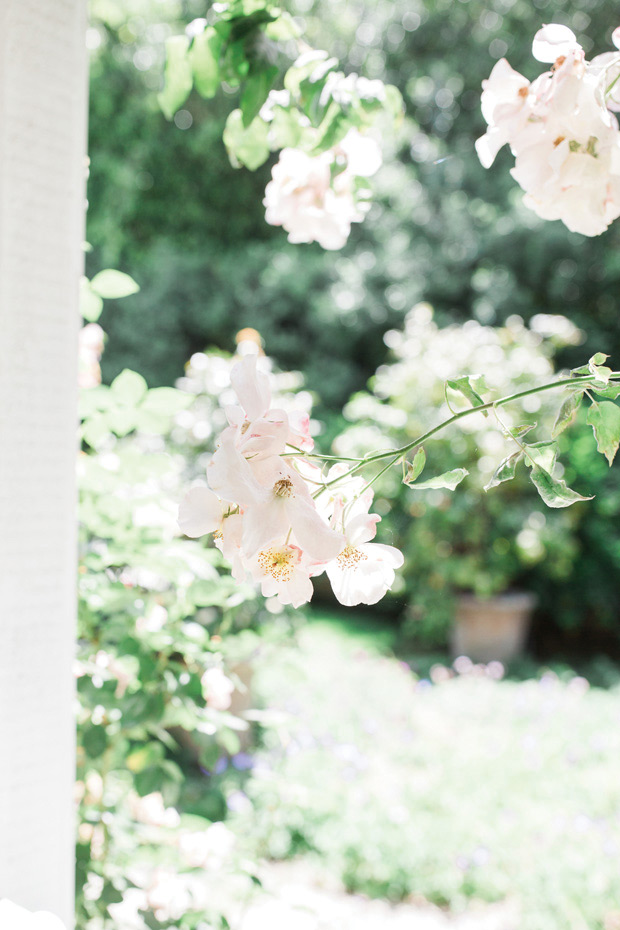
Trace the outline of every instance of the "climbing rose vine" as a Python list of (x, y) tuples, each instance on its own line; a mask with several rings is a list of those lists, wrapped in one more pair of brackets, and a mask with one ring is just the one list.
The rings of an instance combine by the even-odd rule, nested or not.
[[(504, 58), (498, 61), (487, 81), (483, 82), (482, 113), (489, 127), (475, 145), (483, 166), (490, 167), (501, 147), (507, 143), (516, 159), (511, 174), (525, 192), (524, 203), (543, 219), (559, 219), (571, 230), (589, 236), (601, 234), (620, 213), (620, 132), (617, 118), (612, 111), (620, 109), (620, 52), (607, 52), (588, 61), (574, 34), (566, 26), (551, 24), (543, 27), (535, 36), (532, 51), (535, 59), (553, 65), (532, 82), (514, 70)], [(613, 31), (612, 42), (620, 48), (620, 28)]]

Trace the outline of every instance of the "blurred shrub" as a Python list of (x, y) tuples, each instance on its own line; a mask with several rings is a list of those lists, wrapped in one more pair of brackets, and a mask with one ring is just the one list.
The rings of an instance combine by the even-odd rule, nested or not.
[[(157, 928), (170, 925), (189, 930), (208, 919), (213, 927), (225, 927), (212, 900), (213, 888), (240, 875), (233, 838), (221, 822), (227, 815), (227, 799), (217, 776), (248, 744), (248, 721), (238, 714), (248, 705), (246, 665), (258, 646), (255, 631), (269, 615), (253, 589), (234, 583), (217, 550), (197, 541), (180, 538), (176, 522), (177, 505), (191, 479), (201, 474), (213, 437), (229, 389), (230, 356), (194, 356), (180, 389), (164, 387), (149, 390), (140, 374), (125, 369), (111, 384), (91, 387), (82, 391), (82, 451), (79, 458), (80, 510), (79, 633), (77, 664), (79, 706), (78, 765), (79, 833), (77, 853), (78, 925), (82, 930), (114, 926)], [(300, 385), (299, 376), (287, 375), (274, 380), (284, 389), (283, 405)], [(310, 397), (306, 392), (298, 401), (309, 409)]]
[[(561, 591), (584, 607), (572, 584), (576, 566), (590, 559), (579, 529), (590, 524), (590, 504), (582, 504), (561, 511), (547, 509), (530, 483), (524, 466), (518, 466), (516, 480), (484, 491), (499, 463), (517, 447), (504, 435), (494, 415), (475, 414), (426, 443), (427, 463), (423, 479), (459, 466), (471, 472), (456, 492), (421, 491), (403, 486), (395, 470), (380, 480), (381, 511), (396, 543), (405, 552), (404, 595), (408, 605), (406, 631), (430, 645), (443, 642), (453, 614), (453, 594), (467, 590), (486, 597), (517, 588), (545, 592), (552, 605)], [(582, 334), (562, 316), (537, 315), (528, 329), (516, 315), (499, 329), (474, 322), (438, 328), (428, 304), (419, 305), (406, 317), (404, 332), (390, 331), (385, 336), (394, 360), (380, 367), (371, 382), (372, 393), (355, 396), (344, 411), (353, 424), (336, 442), (337, 451), (348, 454), (405, 445), (450, 414), (445, 392), (445, 381), (484, 373), (487, 388), (480, 388), (486, 401), (553, 380), (553, 356), (563, 345), (580, 343)], [(539, 425), (530, 438), (548, 438), (562, 399), (560, 391), (531, 396), (501, 409), (501, 417), (506, 426)], [(569, 453), (568, 464), (579, 479), (570, 478), (587, 493), (604, 494), (591, 436), (578, 437), (574, 449), (581, 450), (580, 469), (574, 469), (576, 452)], [(453, 411), (470, 405), (457, 395), (449, 397)], [(571, 623), (561, 610), (554, 610), (554, 621)], [(588, 622), (583, 610), (579, 623)]]

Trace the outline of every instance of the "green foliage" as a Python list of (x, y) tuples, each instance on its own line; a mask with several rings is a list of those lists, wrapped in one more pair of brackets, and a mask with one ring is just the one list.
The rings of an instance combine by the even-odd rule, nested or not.
[(454, 490), (458, 486), (468, 473), (467, 469), (461, 468), (457, 468), (435, 477), (420, 482), (408, 480), (406, 484), (415, 490), (428, 489), (443, 489)]
[[(294, 126), (295, 145), (314, 153), (322, 152), (340, 142), (350, 129), (371, 126), (383, 112), (395, 120), (402, 117), (403, 106), (401, 94), (394, 86), (385, 87), (380, 81), (369, 82), (337, 70), (338, 60), (319, 50), (308, 50), (307, 43), (295, 41), (302, 35), (293, 18), (268, 0), (257, 0), (250, 4), (219, 4), (212, 7), (209, 26), (206, 21), (192, 23), (191, 36), (175, 36), (168, 38), (164, 89), (157, 98), (168, 120), (185, 102), (193, 85), (204, 98), (214, 97), (221, 82), (230, 87), (241, 87), (240, 107), (229, 115), (223, 137), (233, 166), (256, 170), (266, 161), (270, 153), (287, 144)], [(282, 86), (279, 92), (271, 93), (277, 82)]]

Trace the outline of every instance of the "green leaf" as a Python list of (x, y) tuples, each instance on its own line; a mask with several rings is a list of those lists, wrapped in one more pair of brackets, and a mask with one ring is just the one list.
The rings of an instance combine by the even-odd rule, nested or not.
[(620, 407), (609, 401), (604, 401), (599, 403), (594, 403), (590, 408), (587, 415), (587, 423), (592, 426), (596, 440), (598, 451), (605, 455), (611, 467), (620, 443)]
[(273, 118), (269, 126), (269, 136), (270, 144), (273, 149), (277, 149), (298, 146), (302, 136), (303, 130), (300, 124), (300, 113), (296, 108), (288, 109), (284, 107), (278, 106), (273, 108)]
[(82, 737), (82, 744), (87, 755), (93, 759), (101, 756), (107, 747), (108, 739), (105, 727), (101, 725), (90, 725), (83, 730)]
[(171, 387), (159, 387), (148, 390), (141, 407), (141, 411), (146, 411), (157, 414), (170, 416), (186, 408), (192, 404), (195, 399), (195, 396)]
[(552, 438), (557, 438), (574, 420), (583, 398), (583, 391), (577, 391), (570, 394), (564, 401), (557, 416), (552, 432)]
[[(449, 388), (455, 392), (459, 393), (465, 397), (473, 407), (482, 406), (485, 402), (473, 386), (471, 377), (465, 376), (458, 379), (452, 380), (448, 380), (446, 383)], [(481, 411), (486, 418), (488, 415), (488, 411)]]
[(266, 100), (278, 74), (278, 69), (275, 65), (248, 75), (241, 96), (241, 109), (244, 128), (248, 128), (259, 112)]
[(423, 448), (419, 448), (416, 452), (411, 463), (407, 463), (407, 470), (402, 482), (407, 485), (413, 484), (422, 472), (426, 462), (426, 454)]
[(83, 318), (89, 322), (96, 322), (99, 318), (103, 308), (103, 301), (101, 297), (93, 291), (91, 284), (86, 277), (82, 277), (80, 284), (80, 312)]
[(584, 497), (568, 487), (565, 481), (554, 478), (545, 470), (537, 465), (532, 468), (530, 475), (532, 481), (536, 487), (540, 496), (544, 502), (548, 506), (555, 509), (567, 507), (578, 501), (591, 500), (591, 497)]
[(620, 394), (620, 382), (610, 381), (606, 386), (596, 385), (597, 384), (592, 385), (592, 390), (598, 395), (611, 400), (615, 400)]
[(111, 299), (117, 299), (136, 293), (140, 290), (139, 285), (128, 274), (112, 269), (105, 269), (100, 272), (91, 280), (90, 285), (93, 291), (102, 298)]
[(138, 373), (125, 368), (113, 381), (111, 385), (111, 390), (117, 399), (124, 405), (137, 405), (142, 399), (147, 391), (147, 384), (144, 378)]
[(288, 41), (291, 39), (298, 38), (302, 35), (302, 31), (290, 14), (282, 11), (276, 20), (266, 25), (265, 29), (265, 33), (268, 38), (275, 42)]
[(522, 451), (517, 451), (504, 459), (497, 468), (489, 481), (484, 488), (485, 491), (497, 486), (504, 482), (511, 480), (515, 477), (517, 463), (522, 459), (523, 455)]
[(558, 451), (557, 443), (553, 441), (542, 441), (536, 443), (525, 445), (525, 461), (528, 466), (537, 466), (552, 474), (556, 462)]
[(164, 89), (158, 95), (158, 102), (166, 118), (171, 120), (190, 94), (193, 84), (193, 74), (188, 54), (189, 40), (186, 35), (177, 35), (166, 39), (166, 61), (164, 79)]
[(424, 489), (444, 489), (454, 490), (461, 482), (465, 476), (469, 474), (467, 470), (463, 468), (458, 468), (422, 482), (416, 483), (410, 486), (415, 490)]
[(219, 58), (223, 42), (221, 36), (211, 27), (207, 27), (203, 32), (195, 37), (189, 50), (188, 57), (192, 72), (195, 86), (199, 94), (204, 98), (213, 98), (220, 86), (220, 77)]
[(330, 67), (334, 67), (338, 64), (337, 59), (328, 59), (328, 52), (321, 50), (315, 50), (313, 49), (302, 54), (287, 71), (284, 77), (284, 86), (293, 96), (298, 96), (300, 92), (301, 84), (312, 76), (321, 63), (328, 63)]
[(593, 374), (596, 379), (606, 385), (613, 370), (603, 365), (609, 356), (603, 353), (597, 353), (591, 357), (588, 363), (588, 369)]
[(233, 165), (237, 162), (254, 171), (263, 164), (269, 155), (270, 150), (268, 140), (268, 124), (257, 116), (248, 127), (244, 127), (241, 110), (237, 109), (231, 112), (227, 120), (223, 135), (223, 139)]

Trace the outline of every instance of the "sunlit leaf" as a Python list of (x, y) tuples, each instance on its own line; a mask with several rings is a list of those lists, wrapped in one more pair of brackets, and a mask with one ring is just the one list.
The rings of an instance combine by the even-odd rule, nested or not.
[(96, 322), (99, 318), (103, 308), (103, 301), (101, 297), (93, 291), (91, 284), (86, 277), (82, 277), (80, 284), (80, 312), (82, 317), (89, 322)]
[(567, 427), (571, 425), (575, 418), (582, 401), (583, 395), (582, 391), (578, 391), (570, 394), (564, 401), (557, 416), (552, 432), (553, 439), (557, 438)]
[(578, 501), (590, 500), (592, 497), (584, 497), (568, 487), (564, 480), (555, 478), (544, 469), (536, 465), (531, 470), (530, 477), (543, 501), (548, 506), (555, 509), (567, 507)]
[(525, 461), (528, 466), (532, 465), (537, 466), (550, 473), (552, 472), (556, 462), (558, 451), (557, 443), (553, 441), (542, 441), (537, 443), (529, 444), (525, 446)]
[(620, 407), (609, 401), (592, 404), (588, 411), (587, 418), (587, 423), (592, 426), (596, 440), (598, 451), (605, 455), (610, 466), (612, 464), (620, 443)]
[(457, 468), (425, 481), (416, 483), (410, 486), (415, 490), (426, 489), (443, 489), (454, 490), (468, 474), (467, 470), (463, 468)]
[(92, 290), (98, 295), (103, 298), (110, 299), (116, 299), (128, 296), (138, 292), (140, 290), (139, 286), (130, 275), (124, 273), (114, 269), (105, 269), (96, 274), (90, 283)]
[(137, 405), (142, 399), (147, 391), (147, 384), (145, 379), (138, 373), (125, 368), (114, 380), (111, 385), (111, 390), (121, 403), (128, 405)]
[(192, 72), (195, 86), (199, 94), (205, 98), (212, 98), (220, 87), (220, 78), (219, 57), (223, 42), (221, 36), (211, 27), (207, 27), (203, 32), (194, 37), (193, 41), (188, 53), (188, 57)]
[(504, 482), (511, 480), (515, 477), (517, 463), (522, 459), (523, 455), (522, 451), (517, 451), (503, 460), (497, 468), (489, 481), (484, 488), (485, 491), (497, 486)]
[[(473, 379), (467, 376), (445, 382), (452, 391), (460, 394), (468, 400), (472, 407), (482, 406), (485, 402), (472, 383)], [(488, 416), (488, 411), (482, 411), (484, 417)]]
[(411, 463), (407, 463), (407, 469), (403, 481), (404, 484), (409, 485), (413, 484), (422, 472), (426, 462), (426, 454), (423, 448), (419, 448), (416, 452)]
[(188, 54), (189, 40), (186, 35), (177, 35), (166, 39), (166, 61), (164, 77), (164, 88), (158, 95), (158, 102), (166, 118), (170, 120), (185, 101), (190, 94), (193, 84), (193, 77), (192, 68)]
[(223, 136), (224, 142), (233, 163), (240, 163), (253, 171), (263, 164), (269, 155), (270, 150), (268, 140), (269, 125), (259, 117), (256, 117), (248, 127), (244, 127), (241, 111), (237, 109), (231, 112), (227, 120)]

